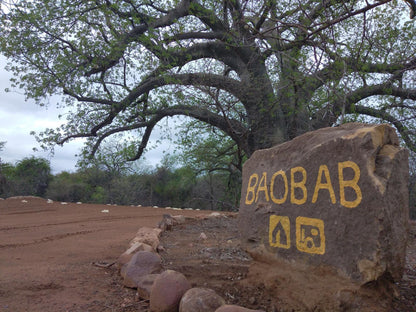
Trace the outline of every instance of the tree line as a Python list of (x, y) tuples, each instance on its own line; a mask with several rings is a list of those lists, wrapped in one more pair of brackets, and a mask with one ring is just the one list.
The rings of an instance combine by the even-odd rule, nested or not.
[(240, 192), (239, 187), (240, 183), (230, 183), (230, 176), (223, 172), (201, 174), (195, 171), (189, 166), (177, 167), (167, 162), (155, 168), (143, 170), (139, 172), (125, 171), (121, 172), (106, 170), (97, 165), (83, 166), (78, 168), (76, 172), (63, 172), (56, 174), (52, 174), (50, 165), (48, 160), (31, 156), (23, 159), (14, 164), (6, 163), (0, 163), (0, 197), (4, 198), (21, 195), (33, 195), (58, 201), (108, 204), (171, 207), (236, 211), (238, 207)]
[[(211, 171), (199, 172), (189, 164), (179, 167), (172, 159), (163, 161), (161, 165), (154, 168), (145, 167), (141, 170), (128, 170), (124, 167), (121, 171), (100, 168), (97, 163), (87, 166), (80, 166), (76, 172), (68, 172), (64, 171), (57, 174), (52, 174), (50, 164), (48, 160), (31, 156), (23, 159), (14, 164), (0, 162), (0, 197), (4, 198), (22, 195), (31, 195), (51, 199), (56, 201), (107, 204), (152, 206), (168, 207), (189, 208), (208, 210), (238, 211), (240, 197), (241, 175), (238, 171), (231, 174), (225, 171)], [(409, 196), (410, 218), (416, 220), (416, 153), (411, 153), (409, 160), (410, 167), (409, 186)]]

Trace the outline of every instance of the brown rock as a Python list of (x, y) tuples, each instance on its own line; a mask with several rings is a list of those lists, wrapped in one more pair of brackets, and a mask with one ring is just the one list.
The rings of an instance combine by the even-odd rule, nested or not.
[(123, 279), (125, 278), (128, 264), (127, 262), (126, 264), (122, 265), (120, 269), (120, 274)]
[(162, 230), (158, 228), (143, 227), (141, 228), (140, 228), (136, 234), (136, 235), (130, 242), (130, 246), (132, 246), (138, 242), (144, 243), (150, 245), (156, 251), (159, 244), (159, 237)]
[(131, 259), (136, 252), (141, 251), (145, 251), (154, 252), (153, 248), (149, 245), (139, 242), (138, 242), (134, 244), (122, 254), (121, 254), (117, 260), (117, 265), (119, 269), (121, 269), (123, 265), (127, 264)]
[(212, 212), (211, 214), (206, 217), (209, 218), (214, 218), (225, 217), (224, 215), (218, 212)]
[(214, 311), (217, 312), (263, 312), (265, 311), (259, 310), (255, 310), (249, 309), (235, 305), (224, 305), (222, 306), (216, 310)]
[(404, 269), (408, 219), (408, 151), (400, 147), (398, 138), (393, 128), (387, 125), (368, 125), (355, 123), (333, 128), (326, 128), (305, 134), (290, 141), (269, 149), (256, 151), (244, 165), (243, 172), (243, 183), (239, 216), (239, 228), (246, 246), (256, 257), (256, 250), (266, 250), (269, 259), (280, 259), (309, 266), (327, 266), (352, 281), (361, 285), (384, 276), (390, 276), (396, 281), (400, 279)]
[(174, 220), (175, 224), (182, 224), (186, 222), (186, 217), (182, 215), (174, 215), (176, 216), (172, 216), (173, 220)]
[(162, 271), (161, 259), (159, 255), (155, 253), (146, 251), (139, 251), (134, 255), (125, 268), (125, 271), (123, 268), (124, 279), (123, 284), (127, 287), (133, 288), (137, 288), (138, 281), (142, 276), (150, 274), (158, 273)]
[(162, 220), (159, 222), (158, 227), (160, 229), (163, 231), (168, 231), (172, 230), (172, 229), (174, 225), (175, 221), (170, 214), (164, 214)]
[(178, 272), (171, 270), (167, 270), (159, 275), (155, 280), (153, 285), (151, 289), (150, 298), (150, 311), (155, 312), (177, 312), (179, 307), (180, 301), (182, 297), (187, 290), (191, 288), (191, 285), (184, 275)]
[(138, 297), (145, 300), (149, 300), (150, 298), (151, 287), (152, 287), (155, 280), (159, 275), (160, 274), (150, 274), (139, 277), (137, 280), (137, 291)]
[(206, 288), (191, 288), (185, 293), (180, 302), (179, 308), (179, 312), (214, 312), (219, 307), (225, 304), (225, 300), (217, 294), (216, 294), (214, 290)]

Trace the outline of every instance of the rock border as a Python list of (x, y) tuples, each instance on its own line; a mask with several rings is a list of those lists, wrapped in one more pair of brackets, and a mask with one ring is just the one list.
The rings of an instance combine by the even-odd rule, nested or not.
[[(172, 270), (168, 270), (163, 267), (159, 256), (159, 252), (164, 250), (159, 241), (160, 235), (165, 231), (170, 231), (177, 225), (184, 224), (187, 220), (203, 218), (220, 218), (227, 217), (228, 213), (212, 212), (211, 214), (202, 216), (188, 217), (181, 215), (176, 215), (164, 214), (157, 227), (153, 228), (147, 227), (143, 227), (139, 228), (136, 234), (130, 242), (129, 247), (125, 252), (120, 255), (116, 262), (125, 287), (136, 288), (139, 299), (149, 300), (150, 311), (155, 312), (192, 312), (196, 311), (207, 312), (265, 312), (262, 310), (254, 310), (236, 305), (227, 305), (225, 300), (213, 290), (208, 288), (196, 287), (192, 288), (190, 283), (182, 273)], [(157, 257), (151, 256), (152, 253), (157, 255)]]

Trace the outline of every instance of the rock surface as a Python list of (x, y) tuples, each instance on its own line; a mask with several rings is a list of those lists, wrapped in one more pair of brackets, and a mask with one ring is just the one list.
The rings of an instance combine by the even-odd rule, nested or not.
[(175, 221), (170, 214), (164, 214), (162, 220), (159, 222), (158, 227), (160, 229), (163, 231), (168, 231), (172, 230), (173, 226), (175, 225)]
[(160, 274), (150, 274), (139, 277), (137, 280), (137, 293), (138, 297), (145, 300), (149, 300), (150, 298), (151, 289), (154, 283), (154, 282), (159, 275)]
[(171, 217), (175, 220), (176, 225), (177, 224), (182, 224), (186, 222), (186, 220), (185, 216), (181, 215), (175, 215)]
[(206, 288), (191, 288), (185, 293), (180, 302), (179, 312), (215, 312), (217, 308), (225, 304), (225, 300), (214, 291), (214, 290)]
[(159, 244), (159, 237), (162, 230), (162, 229), (157, 228), (143, 227), (138, 230), (138, 231), (135, 236), (130, 242), (130, 246), (132, 246), (137, 243), (139, 242), (144, 243), (149, 245), (154, 249), (152, 250), (157, 250), (157, 248)]
[(117, 260), (117, 265), (120, 270), (122, 268), (121, 267), (129, 262), (133, 256), (133, 255), (139, 251), (143, 251), (154, 252), (153, 248), (149, 245), (139, 242), (138, 242), (134, 244), (129, 248), (122, 254), (121, 254)]
[(270, 259), (280, 259), (308, 266), (324, 266), (332, 269), (343, 277), (361, 285), (384, 276), (390, 276), (396, 281), (401, 278), (405, 262), (408, 219), (408, 152), (399, 146), (399, 141), (394, 129), (387, 125), (368, 125), (355, 123), (333, 128), (326, 128), (305, 134), (290, 141), (269, 149), (256, 151), (244, 165), (243, 172), (243, 182), (239, 218), (239, 228), (245, 244), (254, 257), (259, 254)]
[(249, 309), (235, 305), (224, 305), (222, 306), (216, 310), (214, 311), (217, 312), (263, 312), (265, 311), (259, 310), (255, 310)]
[(146, 251), (140, 251), (135, 254), (126, 266), (122, 271), (122, 275), (124, 279), (123, 283), (125, 287), (136, 288), (139, 280), (142, 276), (150, 274), (158, 273), (162, 271), (161, 259), (159, 255), (155, 253)]
[(183, 274), (172, 270), (166, 270), (158, 276), (155, 280), (151, 289), (150, 298), (150, 311), (155, 312), (177, 312), (179, 308), (180, 301), (182, 297), (191, 287), (191, 285)]

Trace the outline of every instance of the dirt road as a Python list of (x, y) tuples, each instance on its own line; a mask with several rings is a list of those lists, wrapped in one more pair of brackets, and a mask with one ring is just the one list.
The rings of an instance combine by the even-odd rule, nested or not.
[[(212, 211), (169, 210), (161, 208), (51, 203), (40, 198), (0, 199), (0, 312), (148, 312), (149, 303), (138, 298), (135, 291), (124, 287), (115, 265), (108, 268), (98, 267), (92, 263), (112, 263), (125, 251), (138, 229), (143, 226), (155, 227), (165, 213), (192, 216), (208, 215)], [(290, 286), (294, 276), (291, 271), (253, 262), (240, 246), (238, 229), (235, 216), (230, 213), (228, 217), (195, 219), (162, 234), (161, 239), (163, 267), (183, 272), (193, 286), (212, 288), (230, 304), (239, 304), (249, 308), (270, 311), (333, 311), (320, 302), (321, 309), (302, 307), (317, 296), (314, 291), (298, 293), (300, 287)], [(405, 273), (402, 281), (396, 283), (395, 291), (387, 290), (384, 297), (394, 297), (392, 307), (387, 311), (402, 312), (416, 311), (416, 222), (410, 222), (410, 228)], [(274, 279), (273, 270), (284, 270), (287, 277), (282, 280)], [(322, 275), (322, 281), (328, 288), (328, 280)], [(351, 308), (344, 311), (363, 311)], [(201, 239), (201, 233), (205, 233), (206, 238)]]
[[(118, 276), (114, 269), (106, 271), (91, 264), (95, 262), (113, 262), (128, 247), (128, 243), (140, 227), (145, 226), (155, 227), (163, 214), (173, 211), (160, 208), (75, 204), (71, 203), (63, 204), (59, 202), (47, 203), (45, 199), (29, 198), (0, 200), (0, 312), (73, 311), (115, 311), (114, 306), (128, 312), (135, 295), (133, 291), (121, 288), (117, 280)], [(179, 214), (190, 216), (200, 215), (202, 212), (183, 210)]]

